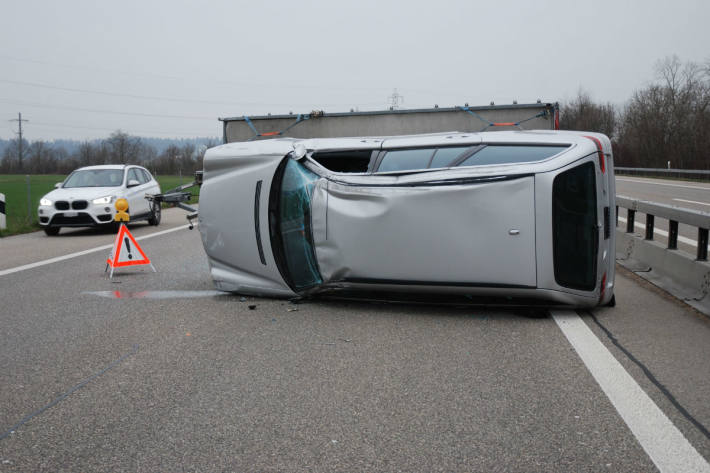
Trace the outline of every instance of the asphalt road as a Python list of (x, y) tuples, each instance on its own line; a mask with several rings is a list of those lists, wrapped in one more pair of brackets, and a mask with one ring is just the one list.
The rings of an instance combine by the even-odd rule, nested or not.
[[(634, 176), (616, 176), (617, 194), (637, 199), (670, 205), (705, 212), (710, 212), (710, 184), (706, 183), (648, 178), (642, 178)], [(679, 229), (679, 249), (696, 256), (697, 246), (697, 229), (686, 225), (680, 224)], [(662, 243), (667, 244), (668, 221), (656, 217), (654, 224), (656, 230), (655, 239)], [(643, 235), (645, 231), (645, 215), (638, 213), (635, 220), (636, 232)], [(625, 229), (627, 212), (621, 208), (619, 226)]]
[(668, 441), (661, 427), (635, 427), (633, 416), (653, 418), (651, 409), (636, 395), (610, 393), (595, 376), (592, 364), (553, 318), (531, 319), (509, 311), (419, 305), (317, 301), (292, 304), (285, 300), (248, 298), (214, 292), (198, 232), (184, 229), (184, 212), (167, 210), (160, 228), (136, 225), (131, 230), (156, 268), (119, 269), (111, 281), (104, 272), (107, 248), (61, 260), (57, 258), (112, 244), (113, 235), (78, 229), (52, 239), (40, 233), (0, 239), (0, 472), (31, 471), (527, 471), (656, 471), (664, 465), (648, 436), (678, 460), (680, 467), (660, 471), (710, 471), (710, 362), (710, 320), (625, 272), (617, 276), (617, 307), (572, 315), (591, 331), (589, 342), (596, 340), (698, 456), (700, 463), (675, 441)]

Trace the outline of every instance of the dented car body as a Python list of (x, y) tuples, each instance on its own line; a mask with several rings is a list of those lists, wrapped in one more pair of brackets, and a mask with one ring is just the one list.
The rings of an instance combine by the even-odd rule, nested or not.
[(289, 297), (342, 291), (464, 295), (505, 302), (534, 301), (541, 304), (587, 307), (610, 303), (614, 282), (614, 233), (610, 227), (614, 210), (614, 183), (611, 144), (603, 134), (547, 131), (505, 131), (476, 133), (446, 133), (375, 138), (276, 139), (226, 144), (209, 150), (205, 156), (199, 215), (200, 230), (216, 288), (243, 294)]

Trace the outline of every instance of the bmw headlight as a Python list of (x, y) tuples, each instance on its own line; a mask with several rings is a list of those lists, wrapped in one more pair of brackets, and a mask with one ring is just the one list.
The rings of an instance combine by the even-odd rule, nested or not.
[(52, 201), (46, 198), (42, 198), (41, 200), (40, 198), (40, 205), (43, 206), (50, 206), (52, 205)]
[(109, 204), (114, 200), (115, 196), (103, 196), (105, 197), (98, 198), (93, 200), (92, 203), (98, 205), (102, 205)]

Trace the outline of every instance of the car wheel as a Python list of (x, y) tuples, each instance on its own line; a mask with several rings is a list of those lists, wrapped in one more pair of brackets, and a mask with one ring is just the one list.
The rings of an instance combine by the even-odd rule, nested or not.
[(610, 307), (614, 307), (616, 306), (616, 302), (615, 295), (614, 293), (609, 301), (606, 305), (606, 306)]
[(161, 220), (161, 215), (162, 213), (161, 208), (161, 204), (156, 202), (153, 206), (152, 212), (152, 216), (148, 221), (150, 225), (158, 226)]
[(43, 229), (47, 236), (55, 236), (59, 234), (61, 227), (52, 227), (48, 226)]

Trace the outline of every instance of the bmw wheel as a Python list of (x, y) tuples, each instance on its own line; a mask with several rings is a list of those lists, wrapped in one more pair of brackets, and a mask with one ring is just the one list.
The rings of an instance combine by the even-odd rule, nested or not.
[(55, 236), (59, 234), (61, 227), (57, 227), (55, 226), (53, 227), (47, 226), (43, 229), (47, 236)]

